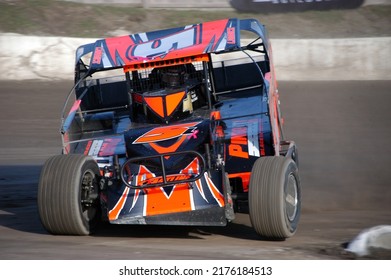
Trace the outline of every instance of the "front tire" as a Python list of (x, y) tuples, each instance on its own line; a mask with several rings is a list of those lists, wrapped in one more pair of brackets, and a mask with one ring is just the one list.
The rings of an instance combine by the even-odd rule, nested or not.
[(300, 217), (301, 211), (301, 190), (297, 165), (292, 159), (283, 157), (272, 156), (259, 158), (255, 163), (252, 169), (251, 173), (249, 189), (249, 212), (252, 225), (256, 232), (263, 238), (273, 240), (283, 240), (294, 235), (296, 231)]
[(100, 219), (99, 185), (98, 186), (99, 167), (93, 158), (82, 155), (59, 155), (50, 158), (46, 161), (41, 172), (38, 188), (38, 210), (41, 221), (45, 229), (52, 234), (69, 235), (88, 235), (92, 233), (96, 227)]

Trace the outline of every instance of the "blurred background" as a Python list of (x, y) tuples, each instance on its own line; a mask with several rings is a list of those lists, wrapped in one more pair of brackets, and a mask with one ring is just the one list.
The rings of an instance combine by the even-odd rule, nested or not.
[[(3, 214), (0, 221), (0, 258), (72, 258), (169, 258), (173, 256), (177, 258), (269, 258), (274, 259), (307, 258), (350, 258), (339, 245), (349, 240), (363, 229), (382, 224), (391, 224), (391, 174), (389, 170), (391, 163), (391, 110), (391, 0), (145, 0), (0, 0), (0, 210)], [(263, 243), (259, 249), (259, 240), (254, 240), (248, 218), (243, 216), (228, 232), (221, 230), (219, 236), (204, 234), (193, 239), (186, 239), (187, 247), (183, 250), (183, 239), (167, 239), (163, 243), (157, 233), (150, 234), (152, 238), (130, 238), (124, 242), (119, 238), (110, 238), (114, 233), (83, 240), (51, 237), (44, 234), (36, 213), (36, 189), (41, 165), (49, 156), (60, 153), (59, 119), (63, 102), (73, 82), (75, 48), (81, 44), (90, 43), (92, 39), (131, 34), (232, 17), (257, 19), (266, 26), (272, 42), (283, 115), (286, 120), (286, 135), (298, 144), (300, 153), (300, 173), (303, 189), (303, 212), (300, 231), (296, 237), (284, 243)], [(117, 230), (117, 236), (131, 236), (130, 231)], [(233, 239), (238, 245), (233, 250)], [(139, 252), (129, 256), (135, 249)]]
[(212, 20), (231, 17), (248, 18), (257, 18), (268, 28), (271, 38), (325, 38), (370, 37), (389, 36), (391, 32), (391, 0), (230, 0), (111, 0), (105, 1), (99, 0), (0, 0), (0, 33), (16, 33), (28, 35), (82, 37), (97, 38), (134, 33), (178, 26)]
[[(279, 80), (369, 80), (391, 80), (391, 0), (189, 0), (185, 1), (171, 0), (0, 0), (0, 80), (21, 79), (72, 79), (74, 52), (78, 46), (99, 38), (113, 37), (193, 24), (226, 18), (255, 18), (265, 25), (273, 45), (275, 64)], [(62, 74), (58, 75), (58, 68), (61, 64)]]

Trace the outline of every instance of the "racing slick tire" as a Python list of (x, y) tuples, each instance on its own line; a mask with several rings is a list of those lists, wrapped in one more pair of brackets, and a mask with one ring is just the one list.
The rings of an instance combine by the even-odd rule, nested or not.
[(38, 208), (40, 219), (44, 227), (49, 233), (61, 235), (90, 235), (99, 223), (100, 217), (99, 182), (98, 178), (99, 172), (99, 167), (93, 158), (82, 155), (58, 155), (50, 158), (46, 161), (42, 169), (39, 181), (38, 190)]
[(251, 223), (255, 231), (263, 238), (270, 240), (284, 240), (294, 235), (296, 231), (300, 217), (301, 211), (301, 190), (297, 164), (290, 158), (274, 156), (262, 157), (255, 162), (251, 172), (249, 187), (249, 211)]

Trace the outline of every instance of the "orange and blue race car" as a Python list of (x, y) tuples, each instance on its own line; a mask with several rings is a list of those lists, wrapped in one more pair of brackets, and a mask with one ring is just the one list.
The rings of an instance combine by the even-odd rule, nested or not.
[(284, 138), (270, 43), (264, 26), (254, 19), (238, 19), (232, 18), (162, 30), (104, 39), (81, 46), (76, 50), (75, 71), (75, 83), (65, 102), (61, 126), (62, 154), (49, 158), (42, 168), (38, 188), (38, 208), (41, 221), (45, 229), (52, 234), (71, 235), (91, 235), (100, 223), (125, 224), (209, 226), (224, 226), (235, 219), (235, 213), (248, 213), (254, 230), (264, 239), (279, 240), (293, 236), (297, 229), (301, 210), (301, 191), (298, 170), (298, 155), (295, 143)]

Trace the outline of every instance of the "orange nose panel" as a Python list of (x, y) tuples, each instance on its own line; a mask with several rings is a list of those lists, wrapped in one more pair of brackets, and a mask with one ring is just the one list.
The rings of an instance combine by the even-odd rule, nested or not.
[(164, 97), (159, 96), (145, 97), (144, 98), (145, 102), (153, 112), (154, 112), (161, 117), (165, 119), (165, 118), (170, 116), (179, 105), (180, 103), (183, 99), (185, 95), (185, 91), (174, 93), (168, 95)]
[(157, 114), (163, 118), (165, 118), (164, 109), (163, 97), (145, 97), (145, 101), (146, 103), (151, 109), (153, 111)]
[(167, 117), (168, 115), (169, 117), (178, 106), (182, 100), (185, 95), (185, 94), (184, 90), (183, 92), (180, 92), (168, 95), (166, 98)]

